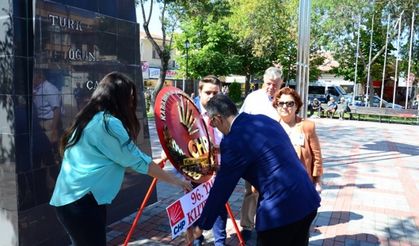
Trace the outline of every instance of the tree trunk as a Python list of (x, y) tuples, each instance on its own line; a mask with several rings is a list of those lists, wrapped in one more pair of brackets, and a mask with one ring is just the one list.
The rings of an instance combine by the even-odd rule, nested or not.
[(151, 96), (151, 107), (154, 113), (155, 99), (158, 93), (163, 87), (165, 81), (166, 75), (166, 73), (168, 69), (168, 60), (161, 58), (162, 68), (161, 67), (159, 78), (157, 83), (155, 86)]
[(246, 97), (249, 93), (250, 89), (250, 80), (251, 76), (250, 74), (246, 74), (245, 81), (245, 95)]
[[(371, 75), (370, 74), (369, 83), (369, 90), (368, 94), (369, 92), (368, 99), (368, 106), (371, 107), (374, 105), (372, 103), (374, 95), (373, 80)], [(377, 106), (380, 107), (380, 105)]]

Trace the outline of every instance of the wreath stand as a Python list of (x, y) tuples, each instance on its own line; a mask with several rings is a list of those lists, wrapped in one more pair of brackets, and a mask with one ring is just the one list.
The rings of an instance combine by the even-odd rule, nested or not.
[[(157, 180), (156, 178), (153, 178), (152, 183), (151, 183), (143, 201), (142, 202), (140, 207), (133, 222), (125, 240), (123, 246), (127, 246), (140, 218), (147, 203), (152, 193), (156, 186)], [(229, 203), (226, 203), (225, 206), (228, 214), (232, 221), (235, 230), (239, 240), (239, 245), (241, 246), (245, 246), (244, 240), (243, 239), (236, 222), (230, 206)], [(163, 168), (164, 164), (167, 159), (163, 159), (159, 164), (160, 167)]]

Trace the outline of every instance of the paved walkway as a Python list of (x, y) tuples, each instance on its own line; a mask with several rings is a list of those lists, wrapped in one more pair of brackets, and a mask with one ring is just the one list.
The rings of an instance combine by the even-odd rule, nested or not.
[[(406, 245), (419, 246), (419, 126), (392, 124), (358, 121), (342, 121), (335, 119), (316, 119), (317, 131), (321, 142), (325, 171), (323, 181), (322, 203), (317, 216), (311, 228), (310, 245)], [(146, 208), (132, 239), (130, 245), (185, 245), (183, 238), (171, 239), (168, 220), (165, 209), (169, 204), (181, 196), (182, 192), (167, 184), (159, 182), (157, 186), (158, 202)], [(108, 239), (108, 245), (122, 245), (135, 213), (130, 216), (109, 226)], [(236, 219), (239, 224), (239, 212), (245, 182), (241, 181), (230, 199), (230, 204), (236, 215)], [(149, 122), (153, 150), (153, 154), (159, 155), (160, 149), (153, 122)], [(238, 245), (237, 237), (230, 221), (228, 227), (228, 245)], [(206, 233), (206, 245), (213, 245), (210, 231)], [(255, 245), (255, 233), (247, 245)], [(172, 166), (165, 168), (174, 171)]]

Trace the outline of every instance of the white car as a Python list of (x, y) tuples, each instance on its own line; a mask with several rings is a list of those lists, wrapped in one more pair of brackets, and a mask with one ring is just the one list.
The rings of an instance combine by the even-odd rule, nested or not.
[[(374, 96), (372, 100), (372, 107), (380, 107), (380, 102), (381, 98), (377, 96)], [(387, 102), (387, 101), (383, 99), (382, 103), (382, 107), (389, 108), (393, 108), (393, 103)], [(403, 109), (404, 107), (398, 104), (394, 104), (394, 109)]]
[[(364, 107), (365, 106), (365, 102), (361, 96), (355, 96), (354, 106)], [(381, 98), (377, 96), (374, 96), (372, 102), (372, 107), (380, 107), (380, 102)], [(382, 107), (385, 108), (393, 108), (393, 103), (387, 102), (387, 101), (383, 99)], [(403, 109), (404, 107), (398, 104), (394, 104), (394, 108), (397, 109)]]

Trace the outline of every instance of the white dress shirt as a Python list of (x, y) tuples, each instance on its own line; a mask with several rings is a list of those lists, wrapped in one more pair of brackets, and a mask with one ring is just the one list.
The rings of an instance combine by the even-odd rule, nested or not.
[(267, 116), (275, 120), (278, 120), (279, 118), (277, 110), (273, 107), (272, 103), (272, 99), (270, 97), (266, 92), (265, 89), (260, 89), (258, 90), (253, 92), (248, 95), (245, 100), (239, 112), (244, 112), (250, 114), (262, 114)]
[(49, 120), (53, 118), (54, 114), (54, 109), (61, 107), (61, 94), (59, 90), (53, 84), (46, 80), (36, 87), (33, 92), (33, 100), (37, 110), (37, 115), (39, 119), (45, 120)]

